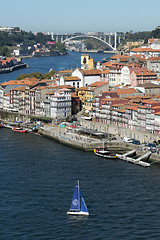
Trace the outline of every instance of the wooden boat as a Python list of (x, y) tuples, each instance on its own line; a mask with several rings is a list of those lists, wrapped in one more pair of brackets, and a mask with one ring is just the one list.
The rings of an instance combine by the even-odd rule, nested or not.
[(108, 150), (105, 150), (101, 148), (98, 148), (94, 149), (95, 156), (96, 155), (104, 158), (111, 159), (116, 159), (117, 157), (116, 153), (113, 152)]
[(66, 213), (69, 215), (87, 215), (85, 216), (89, 215), (89, 213), (86, 205), (81, 192), (80, 191), (79, 185), (79, 181), (77, 181), (77, 185), (76, 185), (72, 200), (71, 206), (70, 210)]
[(22, 133), (26, 133), (27, 131), (27, 130), (20, 127), (13, 127), (12, 130), (16, 132)]

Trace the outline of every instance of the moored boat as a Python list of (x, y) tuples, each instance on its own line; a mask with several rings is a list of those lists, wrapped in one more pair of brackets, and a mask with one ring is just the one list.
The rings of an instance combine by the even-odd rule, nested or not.
[(13, 127), (12, 130), (16, 132), (25, 133), (27, 132), (27, 130), (20, 127)]
[(96, 155), (104, 158), (111, 159), (116, 159), (117, 157), (116, 153), (113, 152), (108, 150), (105, 150), (101, 148), (98, 148), (94, 149), (95, 156)]

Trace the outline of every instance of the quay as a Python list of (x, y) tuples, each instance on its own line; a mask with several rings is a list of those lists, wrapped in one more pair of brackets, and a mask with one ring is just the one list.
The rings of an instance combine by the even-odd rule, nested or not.
[[(111, 138), (107, 140), (101, 139), (95, 139), (91, 137), (82, 135), (73, 130), (69, 131), (66, 128), (62, 129), (58, 127), (56, 127), (44, 126), (40, 128), (39, 133), (46, 137), (53, 139), (63, 144), (86, 151), (94, 151), (92, 150), (98, 147), (107, 147), (110, 150), (116, 152), (117, 154), (118, 159), (122, 160), (142, 166), (147, 167), (154, 163), (160, 163), (160, 159), (158, 154), (150, 152), (150, 151), (139, 148), (135, 145), (130, 143), (125, 143), (120, 139), (115, 139), (115, 140)], [(136, 155), (137, 158), (133, 158), (129, 156)], [(146, 162), (146, 159), (148, 160), (149, 158), (149, 162)], [(141, 160), (145, 159), (144, 161)], [(105, 142), (105, 146), (104, 145)]]
[[(44, 136), (55, 140), (63, 144), (86, 151), (93, 151), (95, 148), (100, 147), (106, 147), (111, 150), (120, 153), (131, 150), (131, 146), (129, 146), (120, 139), (118, 140), (113, 137), (113, 135), (108, 134), (108, 139), (104, 139), (103, 137), (103, 133), (95, 131), (94, 133), (94, 131), (90, 133), (89, 128), (88, 131), (85, 129), (84, 132), (82, 128), (79, 132), (77, 127), (77, 129), (73, 128), (73, 129), (64, 128), (60, 128), (59, 126), (44, 125), (39, 128), (38, 133)], [(84, 134), (85, 130), (88, 132), (86, 132), (88, 134)]]
[[(148, 166), (155, 163), (160, 163), (160, 157), (159, 152), (155, 153), (149, 154), (149, 150), (140, 146), (135, 145), (131, 143), (127, 143), (123, 142), (122, 138), (115, 137), (115, 135), (97, 131), (97, 130), (94, 131), (90, 129), (82, 128), (82, 126), (76, 126), (76, 128), (68, 126), (62, 127), (62, 125), (52, 124), (42, 124), (38, 126), (36, 134), (52, 139), (68, 146), (86, 151), (92, 151), (98, 147), (103, 148), (103, 147), (115, 152), (117, 154), (118, 158), (123, 160), (143, 166)], [(24, 128), (28, 128), (28, 132), (32, 132), (32, 128), (36, 125), (28, 122), (14, 123), (17, 121), (10, 121), (0, 120), (6, 127), (11, 126), (19, 125)], [(149, 162), (143, 162), (142, 159), (150, 154)], [(129, 157), (136, 152), (136, 159)], [(79, 128), (82, 131), (78, 131)], [(87, 134), (83, 133), (86, 131)], [(103, 136), (105, 133), (105, 137)]]
[(25, 63), (20, 63), (22, 64), (13, 65), (15, 66), (0, 69), (0, 74), (7, 73), (17, 70), (24, 68), (27, 68), (29, 66)]

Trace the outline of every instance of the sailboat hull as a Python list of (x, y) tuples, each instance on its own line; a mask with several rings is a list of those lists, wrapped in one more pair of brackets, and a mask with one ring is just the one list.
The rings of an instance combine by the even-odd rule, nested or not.
[(75, 211), (71, 212), (69, 211), (68, 210), (67, 215), (87, 215), (85, 216), (89, 215), (89, 212), (82, 212), (84, 211), (74, 212)]

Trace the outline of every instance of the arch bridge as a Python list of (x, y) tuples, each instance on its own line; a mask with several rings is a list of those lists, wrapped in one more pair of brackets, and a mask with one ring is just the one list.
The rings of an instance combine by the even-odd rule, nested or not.
[(107, 46), (110, 50), (115, 51), (117, 50), (117, 44), (118, 46), (122, 38), (122, 36), (121, 35), (117, 33), (103, 34), (102, 33), (100, 34), (68, 34), (64, 34), (56, 35), (56, 34), (52, 36), (53, 39), (60, 42), (65, 43), (69, 41), (79, 39), (92, 38), (102, 42), (103, 43)]

